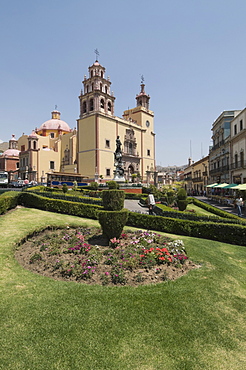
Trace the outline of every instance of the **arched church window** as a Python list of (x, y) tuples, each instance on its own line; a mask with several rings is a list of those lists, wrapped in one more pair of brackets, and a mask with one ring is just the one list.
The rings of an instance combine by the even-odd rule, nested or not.
[(102, 91), (102, 83), (100, 83), (100, 91)]
[(93, 99), (90, 99), (90, 111), (93, 111), (94, 109), (94, 104)]
[(103, 108), (104, 108), (104, 99), (101, 99), (100, 103), (100, 107)]
[(103, 71), (101, 71), (101, 78), (103, 78)]
[(105, 92), (107, 95), (108, 91), (107, 86), (105, 86)]
[(91, 87), (92, 85), (92, 91), (94, 91), (94, 84), (92, 83)]
[(140, 106), (142, 106), (142, 100), (139, 101)]
[(111, 102), (108, 102), (108, 111), (111, 111)]
[(33, 149), (36, 150), (36, 144), (37, 144), (35, 140), (33, 143)]
[(93, 70), (91, 70), (91, 77), (93, 77)]
[(83, 113), (86, 113), (87, 109), (86, 106), (86, 102), (83, 102)]

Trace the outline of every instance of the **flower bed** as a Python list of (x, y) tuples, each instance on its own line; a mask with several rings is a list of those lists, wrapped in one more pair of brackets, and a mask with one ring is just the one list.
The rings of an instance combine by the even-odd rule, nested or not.
[(30, 238), (20, 246), (16, 252), (16, 258), (24, 267), (40, 274), (60, 280), (69, 280), (91, 284), (112, 285), (130, 285), (149, 284), (178, 278), (197, 266), (189, 260), (182, 241), (168, 238), (152, 232), (139, 231), (123, 233), (119, 239), (111, 239), (108, 246), (99, 228), (66, 228), (68, 229), (47, 230)]

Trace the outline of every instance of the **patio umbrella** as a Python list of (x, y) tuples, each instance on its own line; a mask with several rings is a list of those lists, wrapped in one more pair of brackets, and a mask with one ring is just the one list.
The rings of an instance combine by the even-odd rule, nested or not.
[(224, 189), (229, 189), (234, 188), (239, 185), (237, 184), (236, 184), (232, 183), (234, 184), (230, 184), (224, 187)]
[(246, 190), (246, 184), (240, 184), (236, 186), (232, 189), (241, 190)]
[(217, 185), (218, 185), (218, 183), (214, 183), (206, 186), (207, 188), (211, 188)]
[(226, 183), (220, 183), (222, 184), (218, 184), (212, 187), (216, 188), (223, 188), (228, 185), (230, 184)]

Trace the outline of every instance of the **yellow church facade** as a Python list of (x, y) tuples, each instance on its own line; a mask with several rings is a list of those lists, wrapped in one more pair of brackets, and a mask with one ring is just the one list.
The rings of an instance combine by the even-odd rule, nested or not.
[(124, 111), (122, 118), (114, 116), (114, 106), (115, 98), (113, 94), (110, 90), (111, 84), (109, 78), (105, 78), (105, 68), (96, 61), (93, 65), (89, 67), (89, 78), (85, 76), (83, 82), (84, 88), (79, 97), (80, 103), (80, 117), (77, 122), (77, 148), (78, 172), (86, 176), (91, 180), (96, 180), (100, 177), (107, 181), (114, 178), (114, 153), (116, 146), (116, 139), (118, 135), (122, 144), (122, 157), (126, 179), (131, 181), (133, 173), (142, 178), (142, 182), (152, 182), (155, 169), (155, 144), (154, 121), (154, 113), (149, 108), (149, 103), (150, 97), (145, 92), (145, 86), (142, 80), (140, 93), (136, 97), (136, 107)]
[(18, 139), (19, 159), (19, 177), (24, 180), (35, 181), (41, 183), (47, 183), (47, 174), (55, 172), (73, 173), (77, 173), (77, 166), (76, 162), (77, 150), (77, 130), (71, 130), (67, 123), (60, 119), (60, 113), (55, 109), (52, 113), (52, 118), (41, 125), (40, 128), (36, 128), (30, 135), (23, 135)]
[(136, 106), (123, 112), (123, 117), (114, 116), (114, 108), (115, 98), (111, 90), (111, 83), (109, 77), (105, 79), (105, 68), (96, 61), (93, 65), (89, 67), (89, 76), (83, 79), (83, 91), (79, 96), (80, 106), (80, 113), (77, 122), (77, 129), (71, 129), (67, 123), (61, 119), (59, 110), (54, 110), (50, 119), (45, 122), (38, 128), (34, 129), (30, 135), (23, 134), (18, 140), (19, 160), (19, 177), (24, 180), (35, 181), (39, 183), (46, 183), (49, 173), (77, 174), (85, 178), (87, 182), (98, 181), (106, 182), (114, 179), (114, 154), (116, 147), (116, 139), (118, 135), (121, 142), (123, 168), (125, 172), (124, 179), (130, 181), (136, 176), (146, 183), (153, 183), (155, 170), (155, 148), (154, 113), (149, 108), (150, 97), (145, 93), (145, 86), (142, 80), (140, 93), (136, 97)]

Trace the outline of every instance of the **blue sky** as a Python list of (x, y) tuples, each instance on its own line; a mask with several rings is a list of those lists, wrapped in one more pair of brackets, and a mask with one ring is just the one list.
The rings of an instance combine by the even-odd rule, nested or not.
[(13, 133), (18, 138), (23, 132), (27, 134), (51, 117), (51, 112), (56, 104), (61, 112), (61, 117), (73, 128), (79, 115), (79, 104), (78, 97), (82, 84), (83, 76), (88, 73), (88, 68), (95, 60), (94, 49), (99, 49), (99, 61), (106, 69), (106, 76), (110, 76), (115, 97), (115, 114), (120, 117), (124, 110), (135, 106), (135, 96), (140, 90), (141, 75), (144, 75), (147, 93), (151, 96), (150, 107), (155, 113), (156, 151), (156, 163), (163, 166), (187, 164), (189, 155), (195, 161), (208, 154), (208, 149), (210, 144), (212, 123), (223, 110), (242, 109), (246, 106), (245, 76), (246, 56), (245, 40), (246, 30), (246, 0), (154, 0), (150, 1), (128, 0), (121, 1), (47, 0), (38, 1), (28, 0), (0, 0), (0, 37), (0, 139), (8, 141)]

